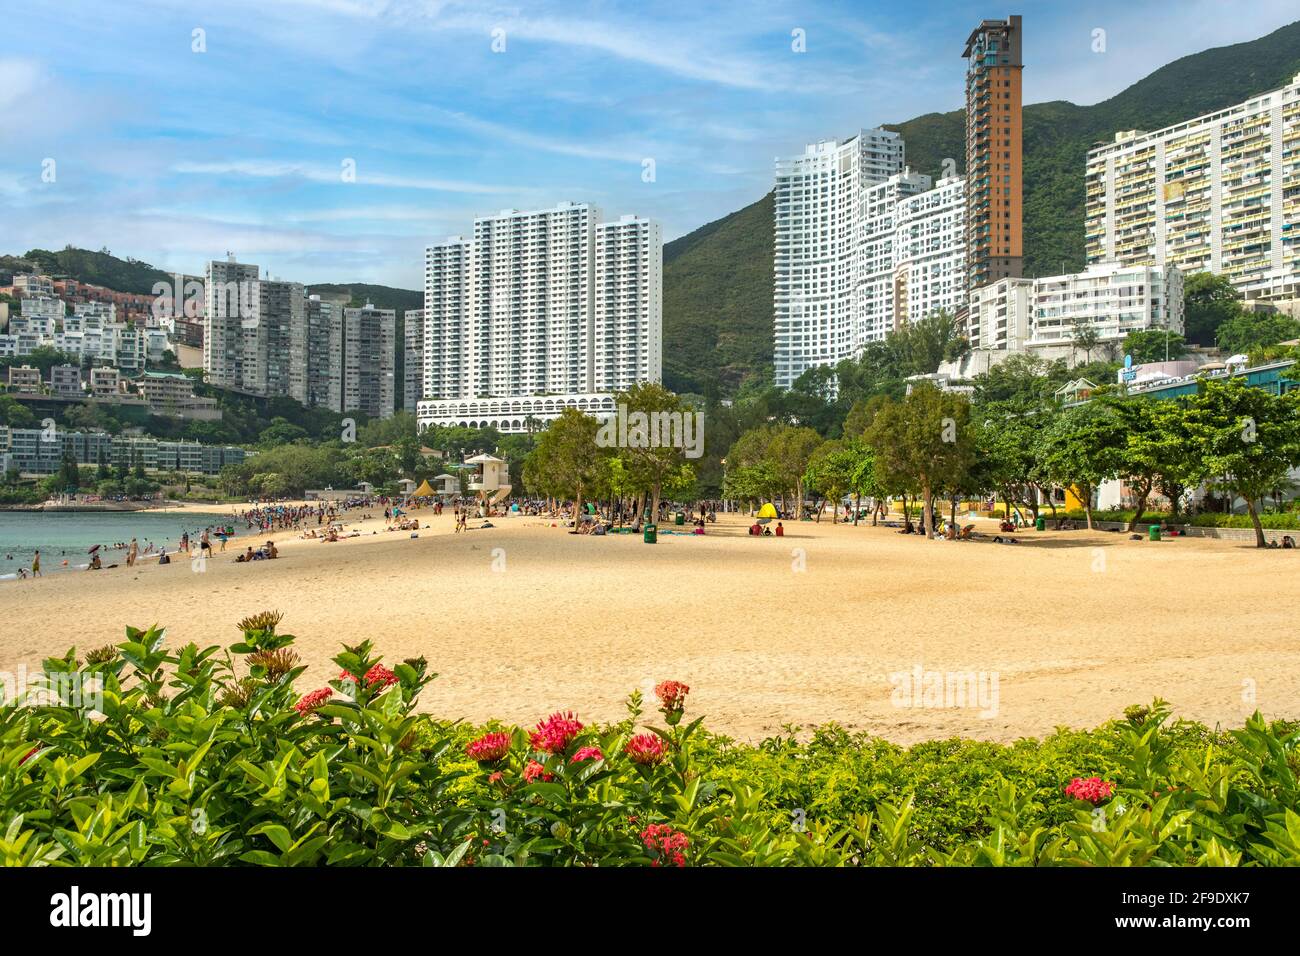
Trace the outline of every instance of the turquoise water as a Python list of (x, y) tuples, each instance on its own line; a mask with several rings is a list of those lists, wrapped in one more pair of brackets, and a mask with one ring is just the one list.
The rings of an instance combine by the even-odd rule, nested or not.
[(102, 564), (125, 564), (126, 550), (114, 547), (135, 537), (142, 554), (151, 542), (155, 553), (164, 545), (169, 553), (176, 551), (181, 535), (188, 530), (195, 541), (205, 527), (234, 523), (237, 534), (245, 527), (226, 513), (189, 513), (148, 511), (144, 512), (0, 512), (0, 581), (16, 575), (20, 567), (30, 569), (34, 551), (40, 549), (42, 573), (49, 573), (82, 568), (89, 562), (89, 547), (99, 543)]

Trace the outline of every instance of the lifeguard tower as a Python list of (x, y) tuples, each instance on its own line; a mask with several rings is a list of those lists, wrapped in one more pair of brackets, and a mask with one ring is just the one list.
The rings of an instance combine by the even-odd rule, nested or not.
[(508, 497), (512, 488), (509, 477), (508, 463), (502, 459), (483, 453), (466, 460), (465, 464), (474, 467), (475, 471), (469, 478), (468, 487), (470, 491), (478, 496), (481, 510), (486, 514), (489, 506), (503, 500)]

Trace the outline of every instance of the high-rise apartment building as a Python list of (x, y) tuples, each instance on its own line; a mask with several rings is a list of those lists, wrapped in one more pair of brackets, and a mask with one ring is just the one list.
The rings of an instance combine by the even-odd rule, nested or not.
[(1226, 276), (1247, 298), (1295, 298), (1300, 295), (1300, 73), (1287, 87), (1270, 91), (1239, 104), (1153, 132), (1129, 131), (1117, 133), (1114, 142), (1089, 151), (1086, 178), (1086, 249), (1089, 263), (1116, 261), (1127, 264), (1174, 264), (1185, 272), (1208, 271)]
[(955, 311), (964, 304), (966, 251), (964, 180), (950, 175), (934, 186), (931, 179), (904, 166), (904, 144), (896, 133), (867, 129), (849, 141), (811, 144), (800, 157), (777, 161), (775, 207), (774, 365), (776, 385), (787, 388), (807, 369), (848, 359), (897, 328), (940, 309)]
[(662, 367), (662, 228), (658, 222), (627, 214), (615, 222), (599, 223), (595, 228), (592, 368), (590, 389), (596, 392), (618, 392), (638, 382), (659, 381)]
[(262, 278), (253, 284), (256, 313), (254, 319), (243, 321), (240, 326), (242, 350), (240, 377), (244, 390), (264, 396), (288, 396), (292, 394), (291, 343), (296, 331), (305, 324), (305, 305), (304, 286), (298, 283)]
[(966, 302), (965, 183), (963, 177), (949, 176), (939, 181), (933, 188), (898, 201), (894, 241), (894, 301), (895, 329), (904, 321), (913, 322), (940, 310), (956, 315), (964, 310)]
[(854, 300), (868, 189), (904, 171), (904, 145), (897, 133), (872, 128), (842, 142), (830, 140), (808, 145), (801, 156), (777, 161), (774, 206), (774, 360), (776, 385), (787, 388), (808, 368), (834, 363), (851, 352), (854, 317)]
[(320, 295), (309, 295), (304, 302), (304, 321), (295, 327), (291, 342), (291, 397), (310, 407), (324, 407), (336, 411), (342, 411), (343, 305)]
[(242, 365), (244, 352), (243, 339), (243, 323), (255, 320), (257, 313), (256, 287), (260, 273), (257, 265), (237, 263), (232, 254), (224, 261), (210, 261), (206, 269), (203, 357), (203, 366), (208, 383), (223, 387), (243, 387)]
[(471, 284), (473, 243), (462, 236), (426, 248), (425, 279), (423, 397), (439, 399), (456, 399), (473, 397), (469, 379), (465, 372), (469, 351), (472, 295)]
[(363, 308), (343, 308), (342, 363), (342, 402), (339, 412), (359, 411), (373, 418), (388, 418), (394, 414), (395, 388), (394, 364), (396, 317), (393, 309), (378, 309), (368, 303)]
[(404, 314), (403, 393), (401, 407), (405, 410), (414, 413), (423, 394), (425, 352), (424, 347), (424, 314), (422, 310), (406, 310)]
[(537, 405), (540, 421), (554, 417), (565, 404), (587, 411), (605, 407), (600, 395), (662, 378), (662, 233), (659, 224), (632, 215), (611, 223), (601, 223), (599, 210), (587, 203), (563, 203), (549, 210), (523, 212), (512, 210), (475, 220), (472, 240), (459, 237), (426, 248), (421, 424), (489, 424), (504, 431), (522, 431), (528, 416), (510, 414), (524, 397), (563, 396)]
[(966, 86), (966, 179), (967, 279), (969, 288), (977, 288), (1005, 277), (1022, 275), (1023, 261), (1022, 227), (1023, 215), (1022, 190), (1023, 164), (1022, 139), (1022, 17), (1013, 14), (1006, 20), (984, 20), (968, 37), (963, 57), (968, 60)]

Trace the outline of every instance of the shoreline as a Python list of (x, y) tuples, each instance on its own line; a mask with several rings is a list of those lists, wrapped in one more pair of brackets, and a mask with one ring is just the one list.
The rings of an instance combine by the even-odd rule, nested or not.
[[(956, 736), (1001, 742), (1047, 735), (1057, 726), (1092, 727), (1120, 715), (1126, 705), (1164, 698), (1187, 719), (1236, 726), (1258, 707), (1269, 718), (1300, 718), (1300, 650), (1289, 637), (1289, 607), (1276, 597), (1300, 589), (1298, 553), (1188, 537), (1151, 543), (1101, 531), (1023, 532), (1015, 548), (984, 541), (939, 543), (864, 525), (788, 522), (785, 538), (750, 538), (745, 516), (722, 515), (703, 537), (662, 532), (657, 545), (644, 545), (639, 535), (577, 536), (540, 517), (493, 518), (493, 527), (454, 535), (451, 514), (416, 510), (420, 532), (385, 532), (381, 508), (377, 518), (342, 521), (359, 535), (329, 543), (282, 531), (237, 536), (240, 544), (276, 540), (279, 559), (236, 564), (239, 546), (216, 552), (201, 570), (180, 559), (161, 567), (153, 555), (134, 567), (21, 581), (0, 648), (0, 670), (38, 667), (42, 658), (122, 641), (125, 626), (164, 625), (169, 647), (234, 643), (238, 619), (263, 610), (279, 610), (308, 670), (299, 684), (303, 693), (325, 683), (338, 669), (329, 660), (346, 644), (372, 640), (387, 663), (422, 655), (439, 677), (424, 694), (420, 710), (478, 724), (494, 718), (528, 727), (549, 712), (572, 709), (584, 720), (617, 721), (628, 693), (667, 679), (683, 680), (712, 730), (748, 741), (832, 722), (903, 744)], [(930, 706), (922, 695), (903, 693), (898, 680), (919, 668), (927, 674), (995, 677), (996, 704), (972, 707)], [(1207, 605), (1232, 608), (1231, 634), (1207, 610)]]

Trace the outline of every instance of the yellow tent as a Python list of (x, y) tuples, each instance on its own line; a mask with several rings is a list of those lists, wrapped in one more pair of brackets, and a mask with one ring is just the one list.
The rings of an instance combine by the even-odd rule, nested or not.
[(772, 519), (777, 518), (778, 514), (773, 504), (769, 503), (765, 503), (760, 509), (757, 516), (758, 521), (765, 524)]
[(413, 494), (417, 497), (430, 497), (436, 494), (434, 490), (429, 484), (428, 480), (426, 478), (415, 491)]

